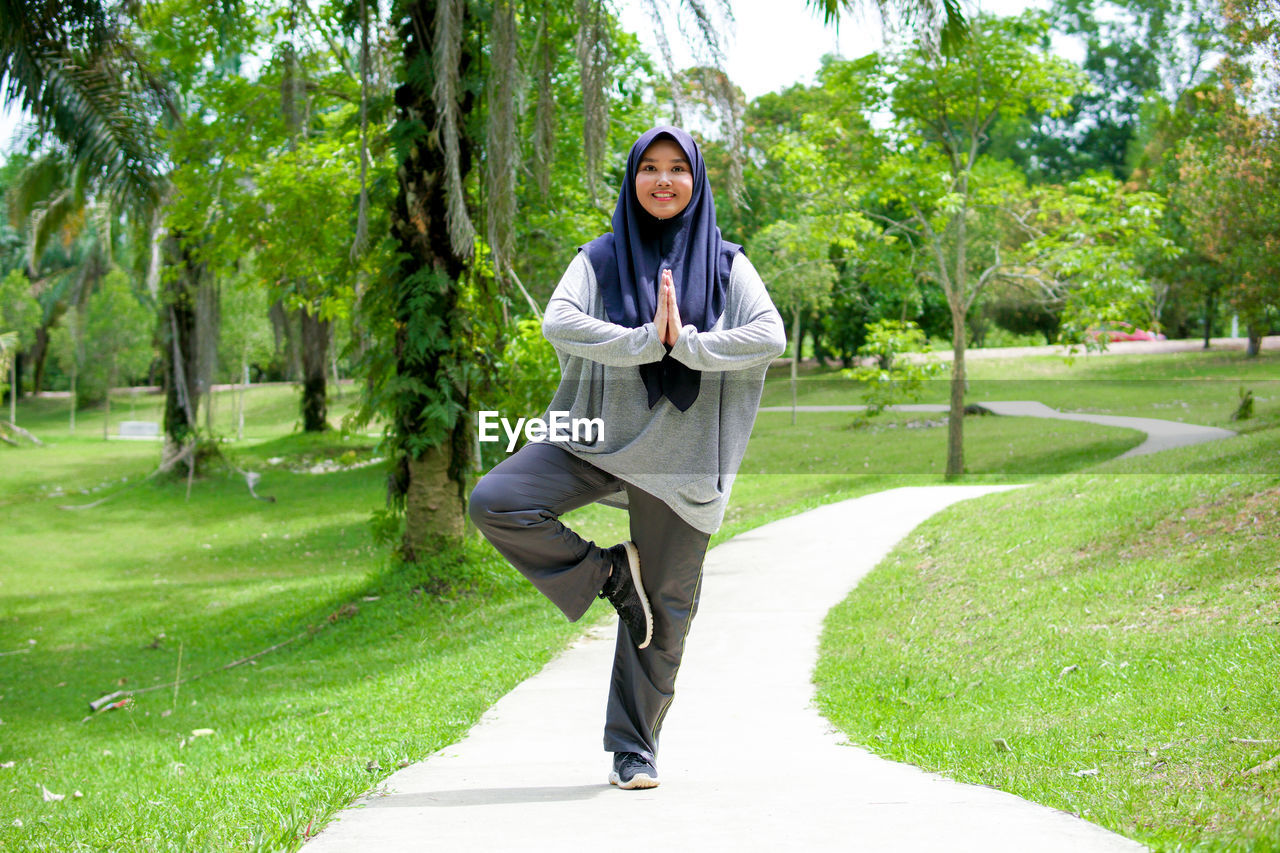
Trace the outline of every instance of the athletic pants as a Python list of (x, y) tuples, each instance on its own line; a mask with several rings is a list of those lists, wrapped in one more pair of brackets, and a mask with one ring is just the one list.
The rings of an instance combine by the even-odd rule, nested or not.
[(476, 526), (498, 550), (573, 622), (585, 613), (602, 588), (611, 564), (605, 550), (582, 538), (559, 521), (561, 514), (596, 501), (624, 487), (628, 495), (630, 535), (640, 555), (643, 584), (653, 612), (653, 637), (646, 649), (637, 650), (625, 626), (619, 622), (606, 716), (604, 749), (611, 752), (636, 752), (654, 761), (662, 722), (672, 700), (687, 631), (697, 608), (703, 562), (710, 537), (682, 521), (663, 501), (610, 475), (550, 442), (529, 443), (497, 465), (477, 483), (470, 497), (469, 513)]

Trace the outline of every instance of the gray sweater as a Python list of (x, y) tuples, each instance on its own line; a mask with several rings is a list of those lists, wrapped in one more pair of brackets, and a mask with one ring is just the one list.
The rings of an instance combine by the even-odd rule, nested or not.
[[(591, 264), (582, 252), (569, 265), (548, 304), (541, 331), (557, 350), (562, 378), (547, 412), (568, 412), (568, 418), (601, 419), (603, 436), (578, 435), (581, 441), (556, 442), (563, 448), (607, 472), (661, 499), (694, 528), (710, 534), (718, 530), (756, 416), (768, 364), (786, 348), (783, 324), (760, 277), (744, 253), (734, 257), (723, 313), (712, 329), (702, 332), (687, 324), (669, 355), (702, 374), (698, 398), (684, 413), (663, 397), (650, 409), (638, 365), (662, 360), (666, 350), (652, 321), (634, 329), (609, 322)], [(625, 492), (602, 501), (613, 506), (626, 506)]]

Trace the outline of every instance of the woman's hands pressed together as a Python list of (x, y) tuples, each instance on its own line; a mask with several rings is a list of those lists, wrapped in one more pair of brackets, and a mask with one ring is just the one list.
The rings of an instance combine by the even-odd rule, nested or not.
[(677, 303), (673, 278), (670, 269), (664, 269), (661, 278), (654, 321), (661, 342), (668, 347), (674, 346), (679, 338), (682, 328), (682, 324)]

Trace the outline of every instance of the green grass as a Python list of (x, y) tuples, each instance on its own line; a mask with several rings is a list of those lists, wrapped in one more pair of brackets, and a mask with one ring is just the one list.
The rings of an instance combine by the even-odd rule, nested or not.
[[(252, 440), (276, 436), (301, 428), (300, 392), (297, 387), (282, 383), (251, 385), (244, 395), (245, 440)], [(70, 431), (70, 402), (67, 396), (27, 398), (20, 402), (18, 424), (41, 438), (68, 439), (73, 437)], [(121, 421), (132, 420), (161, 422), (165, 398), (160, 393), (119, 391), (113, 392), (108, 433), (116, 436)], [(216, 391), (214, 395), (212, 424), (215, 432), (223, 436), (236, 436), (238, 424), (237, 394), (231, 391)], [(89, 441), (102, 441), (106, 408), (99, 405), (77, 411), (74, 438)], [(331, 384), (327, 408), (327, 420), (335, 427), (357, 402), (357, 389), (345, 381), (338, 391)], [(207, 412), (202, 403), (198, 418), (202, 428), (207, 422)]]
[[(249, 393), (245, 441), (223, 445), (238, 466), (263, 473), (257, 492), (277, 498), (275, 504), (252, 500), (239, 477), (220, 471), (195, 484), (188, 502), (183, 480), (139, 482), (158, 461), (159, 443), (102, 441), (100, 413), (80, 412), (75, 437), (67, 434), (67, 401), (43, 398), (22, 403), (17, 421), (48, 442), (44, 448), (0, 449), (0, 504), (7, 522), (0, 552), (0, 759), (0, 809), (0, 849), (290, 849), (404, 761), (417, 761), (459, 738), (489, 705), (580, 634), (485, 545), (435, 559), (416, 573), (392, 566), (370, 539), (366, 518), (383, 503), (386, 476), (379, 465), (323, 474), (298, 473), (319, 461), (366, 462), (377, 456), (376, 437), (297, 434), (297, 393), (286, 387), (260, 387)], [(849, 415), (807, 415), (793, 428), (787, 415), (765, 413), (758, 422), (724, 527), (715, 540), (817, 504), (904, 484), (940, 482), (946, 431), (927, 417), (890, 415), (862, 427)], [(969, 480), (980, 483), (1043, 480), (1107, 459), (1138, 442), (1138, 434), (1084, 424), (973, 417), (966, 420)], [(573, 514), (570, 521), (587, 537), (609, 543), (625, 537), (625, 514), (596, 505)], [(89, 701), (110, 692), (168, 683), (177, 673), (205, 675), (178, 688), (137, 694), (131, 705), (86, 719)], [(113, 419), (159, 420), (158, 396), (115, 407)], [(221, 396), (214, 410), (222, 434), (234, 434), (230, 396)], [(286, 641), (278, 650), (230, 670), (222, 666)], [(60, 510), (105, 496), (111, 499), (90, 511)], [(45, 804), (41, 785), (68, 798)], [(599, 606), (586, 617), (589, 624), (609, 617)], [(331, 422), (352, 398), (331, 406)]]
[[(1241, 386), (1252, 390), (1259, 405), (1280, 400), (1280, 352), (1266, 351), (1252, 360), (1235, 351), (1141, 355), (1080, 355), (1070, 362), (1055, 356), (967, 361), (969, 388), (965, 402), (1034, 400), (1064, 411), (1102, 413), (1163, 419), (1238, 429), (1230, 417), (1238, 405)], [(863, 402), (857, 384), (841, 377), (839, 371), (807, 365), (796, 390), (801, 405), (855, 405)], [(785, 370), (775, 368), (762, 405), (789, 406), (792, 402), (790, 384), (784, 380)], [(947, 403), (950, 385), (946, 378), (928, 381), (921, 403)]]
[[(946, 426), (936, 416), (885, 415), (868, 426), (848, 413), (808, 413), (793, 427), (788, 414), (765, 412), (759, 416), (721, 528), (712, 539), (713, 546), (755, 526), (823, 504), (893, 487), (939, 483), (945, 466)], [(1019, 482), (1072, 470), (1113, 457), (1142, 442), (1143, 434), (1131, 430), (1101, 427), (1092, 424), (1019, 418), (978, 417), (967, 419), (966, 482)], [(589, 537), (611, 542), (626, 537), (626, 514), (597, 504), (566, 516), (567, 521)]]
[[(1033, 486), (956, 505), (917, 528), (827, 617), (816, 676), (820, 708), (849, 738), (878, 752), (965, 781), (993, 786), (1085, 817), (1161, 850), (1269, 851), (1280, 848), (1280, 770), (1243, 774), (1280, 753), (1280, 467), (1280, 405), (1270, 403), (1247, 435), (1232, 440), (1106, 463)], [(1150, 474), (1155, 459), (1159, 469), (1217, 473)], [(1012, 751), (996, 749), (1001, 738)]]
[[(0, 791), (0, 849), (277, 849), (294, 847), (325, 818), (393, 769), (455, 741), (494, 700), (537, 669), (581, 629), (550, 617), (546, 603), (486, 548), (458, 557), (439, 556), (419, 574), (391, 567), (368, 533), (367, 518), (386, 492), (377, 466), (317, 475), (290, 471), (324, 457), (353, 462), (372, 454), (372, 439), (290, 434), (289, 389), (260, 389), (259, 430), (270, 437), (230, 450), (241, 465), (265, 472), (258, 492), (276, 497), (274, 504), (253, 500), (238, 477), (217, 474), (196, 482), (188, 502), (183, 480), (137, 482), (158, 462), (158, 443), (102, 441), (60, 430), (66, 402), (38, 399), (19, 419), (48, 442), (47, 446), (4, 451), (0, 591), (0, 734)], [(89, 717), (88, 702), (110, 692), (167, 683), (180, 673), (204, 676), (174, 689), (139, 693), (128, 707)], [(71, 512), (58, 507), (84, 503), (115, 491), (113, 498), (95, 509)], [(280, 643), (288, 645), (249, 664), (219, 668)], [(45, 803), (42, 787), (67, 798)]]

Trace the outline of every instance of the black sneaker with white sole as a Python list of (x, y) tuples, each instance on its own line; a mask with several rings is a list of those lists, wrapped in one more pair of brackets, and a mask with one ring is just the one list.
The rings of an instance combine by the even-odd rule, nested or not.
[(613, 766), (609, 780), (611, 784), (623, 789), (639, 789), (656, 787), (659, 783), (657, 771), (653, 763), (639, 754), (631, 752), (614, 753)]
[(653, 625), (652, 613), (642, 582), (638, 550), (633, 542), (627, 541), (605, 550), (612, 562), (612, 571), (598, 597), (607, 599), (614, 607), (638, 649), (646, 649), (652, 637)]

